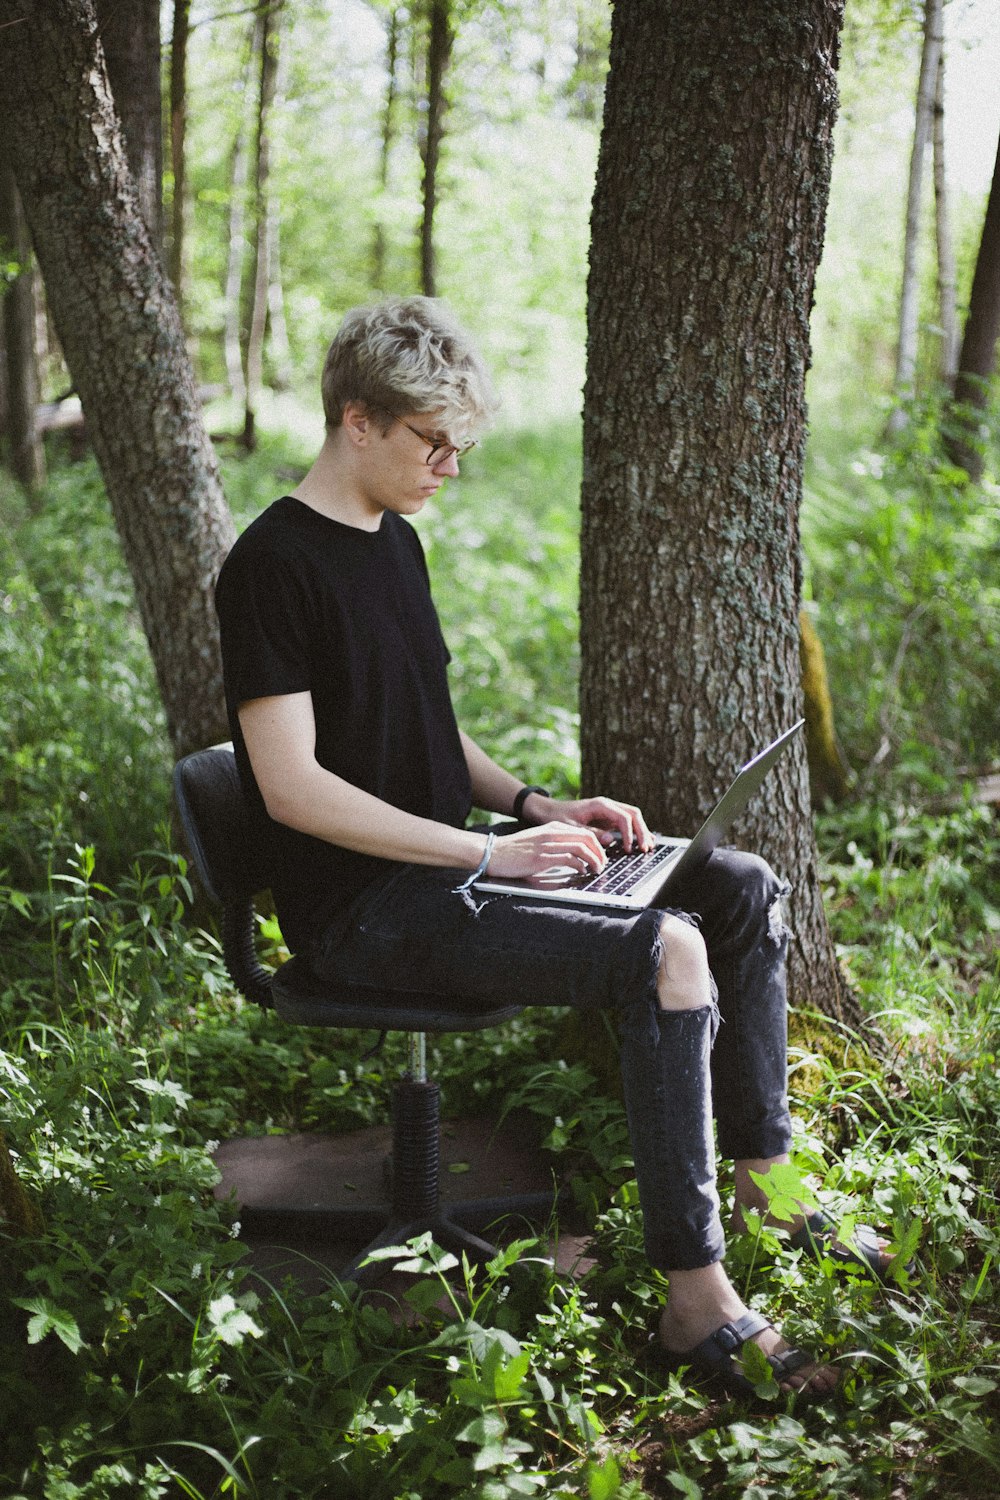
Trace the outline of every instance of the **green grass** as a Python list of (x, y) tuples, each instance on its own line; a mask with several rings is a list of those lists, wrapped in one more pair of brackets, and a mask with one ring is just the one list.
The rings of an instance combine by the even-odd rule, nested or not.
[[(432, 1244), (412, 1246), (407, 1325), (330, 1278), (319, 1292), (266, 1284), (249, 1272), (228, 1211), (212, 1200), (211, 1142), (242, 1131), (349, 1129), (384, 1117), (387, 1085), (403, 1058), (397, 1038), (373, 1061), (366, 1039), (286, 1027), (234, 998), (213, 932), (199, 928), (183, 858), (168, 847), (166, 751), (147, 658), (93, 468), (58, 473), (35, 520), (0, 492), (4, 667), (0, 874), (0, 1123), (23, 1181), (45, 1210), (44, 1234), (8, 1246), (0, 1310), (0, 1498), (31, 1500), (240, 1496), (271, 1500), (463, 1500), (466, 1496), (848, 1497), (852, 1500), (968, 1500), (1000, 1490), (998, 1119), (1000, 840), (991, 813), (971, 802), (936, 811), (919, 788), (941, 789), (948, 764), (997, 749), (974, 714), (978, 697), (931, 693), (946, 631), (987, 679), (989, 622), (972, 627), (948, 589), (986, 553), (966, 495), (959, 540), (946, 535), (956, 493), (919, 465), (881, 479), (835, 465), (837, 528), (809, 521), (814, 573), (837, 603), (827, 641), (849, 749), (864, 760), (879, 717), (856, 690), (871, 662), (893, 660), (919, 597), (892, 577), (940, 576), (946, 606), (911, 623), (891, 721), (893, 750), (856, 804), (819, 820), (822, 877), (840, 958), (889, 1044), (880, 1058), (817, 1018), (798, 1018), (791, 1048), (797, 1168), (835, 1215), (867, 1214), (917, 1248), (917, 1274), (884, 1291), (802, 1260), (772, 1232), (732, 1241), (727, 1264), (746, 1296), (843, 1364), (844, 1393), (831, 1408), (789, 1413), (778, 1399), (754, 1414), (718, 1405), (646, 1369), (642, 1352), (666, 1287), (645, 1265), (621, 1103), (566, 1046), (558, 1017), (528, 1011), (500, 1032), (436, 1040), (431, 1053), (448, 1111), (533, 1112), (550, 1156), (575, 1186), (573, 1217), (592, 1226), (597, 1262), (581, 1283), (557, 1272), (534, 1244), (477, 1272), (446, 1266)], [(484, 742), (529, 778), (571, 785), (576, 774), (575, 661), (577, 447), (570, 429), (496, 436), (420, 522), (452, 651), (460, 716)], [(226, 459), (227, 488), (243, 521), (290, 483), (302, 461), (297, 448), (270, 438), (250, 463)], [(876, 562), (840, 546), (850, 530), (883, 538)]]

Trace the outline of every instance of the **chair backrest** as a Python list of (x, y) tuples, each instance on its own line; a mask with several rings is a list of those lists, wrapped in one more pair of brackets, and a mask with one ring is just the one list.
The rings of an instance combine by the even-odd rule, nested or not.
[(266, 871), (267, 839), (263, 820), (253, 815), (242, 790), (232, 746), (227, 743), (189, 754), (176, 764), (173, 777), (175, 799), (193, 863), (208, 896), (219, 905), (245, 901), (270, 884)]

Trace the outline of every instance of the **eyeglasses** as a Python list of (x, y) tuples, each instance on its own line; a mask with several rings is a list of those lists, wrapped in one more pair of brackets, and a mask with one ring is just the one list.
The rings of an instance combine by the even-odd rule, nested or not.
[(430, 450), (425, 461), (427, 466), (435, 467), (447, 461), (454, 455), (463, 456), (476, 446), (476, 440), (472, 440), (460, 445), (439, 442), (429, 437), (402, 419), (396, 418), (402, 425), (428, 445)]

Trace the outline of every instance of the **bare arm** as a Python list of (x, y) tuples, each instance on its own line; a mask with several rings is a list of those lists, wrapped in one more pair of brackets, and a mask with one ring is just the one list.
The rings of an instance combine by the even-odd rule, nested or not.
[[(354, 851), (398, 861), (472, 870), (479, 865), (487, 843), (484, 835), (409, 814), (375, 797), (321, 767), (315, 757), (315, 719), (310, 692), (248, 700), (239, 706), (239, 719), (253, 771), (270, 817), (292, 828)], [(580, 868), (599, 868), (606, 857), (596, 835), (578, 826), (550, 824), (497, 841), (489, 867), (492, 874), (537, 874), (562, 862)], [(521, 784), (511, 777), (515, 792)]]
[[(643, 850), (652, 847), (652, 837), (639, 808), (604, 797), (562, 800), (532, 792), (523, 802), (522, 821), (542, 825), (553, 821), (601, 830), (597, 837), (608, 843), (616, 834), (622, 837), (626, 850), (630, 850), (634, 841)], [(464, 751), (471, 778), (475, 805), (489, 811), (511, 815), (515, 797), (524, 784), (497, 764), (468, 735), (460, 731)]]

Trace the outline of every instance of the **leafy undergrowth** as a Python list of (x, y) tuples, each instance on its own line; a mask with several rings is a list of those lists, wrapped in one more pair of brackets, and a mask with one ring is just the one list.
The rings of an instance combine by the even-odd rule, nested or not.
[[(429, 1061), (453, 1113), (527, 1111), (568, 1186), (564, 1216), (593, 1230), (594, 1266), (580, 1279), (554, 1269), (547, 1239), (510, 1247), (488, 1268), (448, 1266), (434, 1245), (410, 1246), (397, 1308), (321, 1277), (322, 1291), (265, 1283), (250, 1267), (231, 1212), (213, 1200), (212, 1142), (243, 1132), (345, 1130), (385, 1118), (388, 1085), (405, 1059), (398, 1038), (371, 1057), (371, 1039), (286, 1028), (233, 997), (214, 933), (200, 928), (183, 861), (153, 829), (169, 795), (154, 681), (93, 467), (56, 475), (42, 510), (0, 533), (0, 643), (7, 685), (0, 738), (0, 1124), (20, 1178), (45, 1212), (44, 1234), (5, 1244), (0, 1313), (0, 1500), (112, 1500), (116, 1496), (254, 1497), (265, 1500), (437, 1500), (518, 1496), (874, 1497), (878, 1500), (973, 1500), (1000, 1492), (998, 1119), (1000, 856), (995, 819), (973, 803), (930, 815), (887, 789), (952, 795), (952, 769), (992, 750), (995, 599), (965, 585), (987, 566), (996, 494), (940, 493), (925, 467), (914, 506), (901, 473), (881, 478), (867, 465), (856, 496), (841, 485), (832, 512), (861, 548), (843, 545), (830, 517), (811, 522), (813, 579), (841, 723), (852, 759), (880, 767), (858, 805), (820, 820), (824, 887), (841, 961), (888, 1045), (877, 1054), (819, 1017), (794, 1017), (791, 1079), (797, 1123), (796, 1170), (832, 1214), (874, 1221), (915, 1252), (916, 1269), (885, 1289), (799, 1257), (779, 1233), (732, 1238), (726, 1262), (748, 1300), (841, 1365), (841, 1394), (828, 1406), (794, 1411), (771, 1389), (753, 1412), (722, 1404), (651, 1369), (644, 1355), (666, 1285), (646, 1268), (621, 1106), (552, 1014), (529, 1011), (496, 1032), (437, 1040)], [(461, 719), (526, 779), (558, 786), (573, 782), (576, 440), (570, 431), (487, 444), (469, 465), (461, 496), (421, 522), (450, 643)], [(243, 519), (284, 486), (298, 458), (276, 449), (226, 475)]]
[(0, 1395), (5, 1442), (5, 1497), (234, 1496), (384, 1500), (525, 1496), (975, 1497), (1000, 1487), (997, 1164), (997, 836), (987, 813), (973, 806), (943, 816), (844, 815), (824, 827), (827, 891), (844, 961), (892, 1045), (883, 1061), (816, 1017), (804, 1030), (824, 1045), (793, 1050), (797, 1172), (836, 1218), (872, 1217), (917, 1261), (887, 1289), (800, 1256), (780, 1233), (762, 1230), (731, 1240), (726, 1264), (750, 1302), (779, 1317), (786, 1331), (839, 1362), (842, 1391), (828, 1406), (795, 1410), (771, 1387), (755, 1411), (723, 1405), (647, 1364), (645, 1347), (666, 1287), (645, 1265), (622, 1111), (583, 1064), (556, 1059), (552, 1016), (526, 1012), (501, 1032), (438, 1040), (431, 1063), (453, 1108), (535, 1112), (548, 1150), (577, 1188), (571, 1214), (590, 1216), (595, 1264), (578, 1280), (553, 1268), (548, 1240), (515, 1242), (487, 1267), (464, 1267), (426, 1240), (401, 1252), (410, 1288), (395, 1294), (406, 1315), (327, 1276), (321, 1292), (268, 1284), (248, 1268), (232, 1214), (212, 1199), (211, 1141), (240, 1130), (341, 1129), (384, 1117), (386, 1084), (402, 1059), (392, 1041), (377, 1061), (365, 1055), (369, 1041), (285, 1027), (233, 998), (214, 937), (191, 922), (185, 861), (169, 852), (149, 856), (112, 889), (102, 886), (92, 849), (80, 849), (40, 895), (4, 890), (2, 934), (12, 973), (2, 998), (4, 1122), (20, 1177), (45, 1208), (45, 1234), (8, 1245)]

